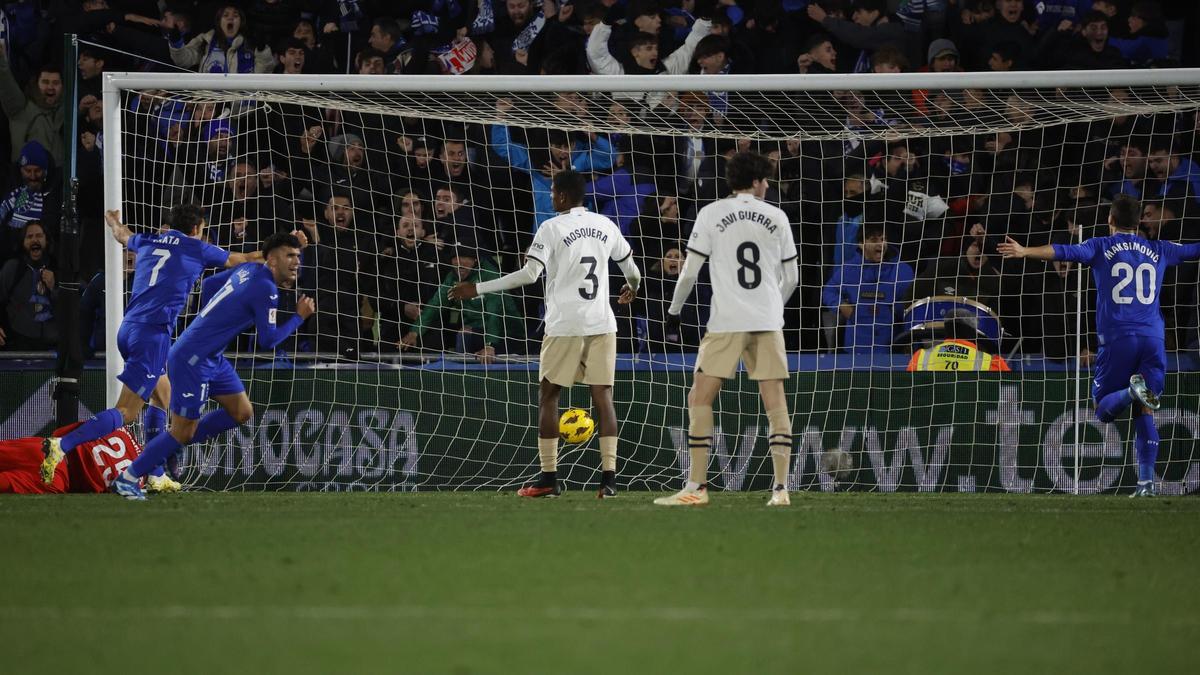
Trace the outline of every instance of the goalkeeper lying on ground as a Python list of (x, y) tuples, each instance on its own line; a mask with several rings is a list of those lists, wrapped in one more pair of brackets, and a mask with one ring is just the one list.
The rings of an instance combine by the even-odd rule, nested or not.
[[(0, 493), (38, 494), (47, 493), (96, 493), (106, 491), (109, 483), (138, 456), (142, 448), (123, 426), (98, 439), (83, 442), (58, 465), (50, 482), (44, 483), (39, 470), (45, 456), (43, 451), (44, 439), (39, 437), (22, 438), (0, 441)], [(56, 429), (52, 435), (59, 438), (78, 427), (80, 422)]]

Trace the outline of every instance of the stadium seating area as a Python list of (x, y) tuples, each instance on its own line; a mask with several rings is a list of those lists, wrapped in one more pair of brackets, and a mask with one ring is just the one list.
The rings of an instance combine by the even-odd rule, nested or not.
[[(947, 294), (976, 300), (999, 316), (996, 348), (1061, 359), (1075, 355), (1075, 293), (1064, 264), (1002, 263), (995, 247), (1007, 234), (1036, 245), (1089, 234), (1105, 220), (1107, 199), (1124, 192), (1143, 200), (1146, 237), (1200, 241), (1200, 165), (1194, 163), (1200, 117), (1193, 112), (1130, 117), (1010, 133), (865, 142), (816, 140), (767, 143), (701, 137), (710, 130), (753, 128), (761, 112), (734, 94), (704, 91), (613, 106), (608, 115), (638, 115), (659, 104), (679, 133), (643, 137), (477, 125), (299, 107), (254, 116), (147, 95), (128, 101), (126, 113), (139, 141), (126, 150), (127, 222), (155, 227), (170, 204), (194, 200), (209, 209), (210, 240), (233, 250), (248, 250), (278, 225), (296, 223), (310, 233), (300, 290), (318, 297), (319, 315), (284, 349), (352, 355), (420, 348), (468, 353), (527, 353), (539, 338), (540, 290), (507, 294), (483, 316), (445, 311), (438, 299), (449, 280), (512, 270), (548, 207), (548, 172), (571, 165), (588, 172), (593, 209), (612, 215), (635, 246), (647, 281), (642, 299), (619, 320), (623, 352), (688, 350), (699, 343), (705, 303), (689, 305), (680, 331), (665, 332), (662, 318), (682, 262), (681, 249), (697, 209), (720, 196), (724, 160), (738, 148), (753, 147), (776, 161), (779, 179), (768, 196), (789, 214), (801, 245), (801, 285), (787, 311), (789, 350), (889, 352), (906, 328), (904, 310), (916, 299)], [(116, 70), (264, 73), (459, 74), (825, 73), (1177, 67), (1196, 63), (1194, 3), (1069, 0), (1036, 3), (1019, 0), (582, 0), (535, 3), (530, 0), (250, 0), (239, 2), (49, 1), (0, 2), (0, 92), (4, 194), (0, 196), (0, 344), (7, 350), (51, 351), (58, 343), (53, 314), (55, 249), (61, 216), (62, 124), (77, 109), (82, 278), (89, 279), (80, 322), (86, 351), (103, 350), (103, 190), (100, 73)], [(1180, 266), (1163, 284), (1169, 350), (1200, 351), (1196, 264)], [(982, 108), (1014, 118), (1025, 112), (1002, 91), (967, 90), (953, 94), (913, 91), (908, 125), (939, 115), (977, 116)], [(868, 96), (843, 92), (839, 101), (864, 128), (896, 124)], [(78, 33), (82, 43), (78, 64), (62, 64), (61, 33)], [(883, 312), (896, 317), (884, 331), (855, 328)], [(78, 71), (77, 101), (64, 101), (63, 75)], [(882, 263), (883, 274), (864, 290), (866, 263)], [(588, 106), (587, 96), (562, 95), (555, 105)], [(880, 247), (870, 255), (858, 245), (865, 236)], [(914, 218), (912, 194), (924, 201)]]

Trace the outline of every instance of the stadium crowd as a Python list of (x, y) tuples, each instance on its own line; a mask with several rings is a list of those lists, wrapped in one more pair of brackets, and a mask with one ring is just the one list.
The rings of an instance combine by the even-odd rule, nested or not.
[[(550, 216), (549, 177), (568, 167), (588, 174), (590, 206), (614, 219), (634, 244), (648, 274), (641, 300), (622, 312), (621, 351), (693, 348), (706, 318), (704, 286), (676, 332), (662, 321), (696, 210), (723, 195), (723, 161), (738, 149), (754, 148), (771, 158), (779, 174), (767, 198), (789, 213), (801, 254), (801, 285), (787, 309), (788, 348), (803, 351), (912, 352), (901, 336), (903, 308), (930, 295), (967, 297), (995, 311), (1006, 334), (992, 347), (1062, 358), (1075, 355), (1075, 340), (1076, 288), (1067, 263), (1001, 262), (995, 247), (1007, 234), (1031, 245), (1068, 241), (1103, 229), (1104, 201), (1123, 193), (1144, 200), (1144, 235), (1176, 241), (1200, 241), (1200, 166), (1194, 162), (1200, 117), (1193, 111), (1131, 116), (970, 136), (921, 135), (898, 141), (814, 140), (751, 143), (739, 133), (771, 123), (752, 98), (725, 91), (615, 96), (601, 112), (615, 122), (653, 110), (672, 130), (660, 135), (595, 134), (503, 124), (461, 124), (308, 105), (189, 102), (162, 92), (142, 92), (125, 100), (126, 222), (158, 228), (171, 204), (194, 201), (207, 209), (209, 241), (235, 251), (253, 250), (268, 233), (300, 225), (309, 236), (300, 289), (318, 299), (319, 314), (281, 349), (357, 355), (419, 348), (473, 353), (485, 362), (502, 353), (524, 353), (538, 336), (542, 303), (535, 286), (459, 307), (445, 299), (452, 283), (490, 279), (517, 267), (538, 223)], [(85, 290), (80, 324), (86, 351), (103, 350), (103, 198), (101, 72), (119, 70), (239, 73), (484, 74), (824, 73), (981, 71), (1173, 67), (1193, 61), (1194, 3), (989, 0), (447, 0), (248, 0), (241, 3), (49, 0), (0, 2), (0, 102), (9, 134), (0, 134), (6, 189), (0, 200), (0, 345), (10, 350), (53, 350), (58, 342), (53, 314), (55, 251), (62, 210), (63, 125), (78, 111), (77, 166)], [(1011, 91), (910, 91), (894, 101), (852, 92), (829, 92), (828, 101), (847, 116), (832, 122), (869, 131), (902, 123), (933, 126), (993, 119), (1018, 123), (1031, 112)], [(1183, 265), (1163, 282), (1169, 350), (1200, 350), (1196, 265)], [(559, 94), (551, 102), (565, 116), (602, 105), (587, 94)], [(79, 62), (62, 64), (62, 33), (80, 35)], [(494, 116), (500, 121), (522, 101), (500, 98)], [(64, 75), (77, 74), (76, 101), (65, 101)], [(1116, 87), (1103, 93), (1119, 104), (1130, 92)]]

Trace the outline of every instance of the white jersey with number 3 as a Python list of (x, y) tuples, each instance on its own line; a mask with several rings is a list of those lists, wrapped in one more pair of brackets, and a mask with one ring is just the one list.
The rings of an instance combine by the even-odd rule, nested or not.
[(779, 290), (783, 263), (796, 258), (797, 253), (789, 220), (782, 210), (751, 195), (743, 193), (711, 203), (700, 210), (687, 245), (689, 251), (706, 257), (709, 261), (713, 295), (708, 331), (716, 333), (778, 330), (784, 328), (783, 299)]
[(541, 223), (527, 256), (541, 262), (545, 270), (546, 336), (586, 336), (616, 332), (617, 326), (610, 304), (608, 268), (610, 260), (619, 262), (631, 256), (631, 248), (616, 225), (605, 216), (590, 212), (580, 206)]

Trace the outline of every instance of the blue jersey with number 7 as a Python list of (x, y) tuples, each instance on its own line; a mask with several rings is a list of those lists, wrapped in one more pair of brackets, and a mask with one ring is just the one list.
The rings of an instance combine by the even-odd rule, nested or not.
[(173, 326), (184, 306), (195, 282), (206, 267), (224, 267), (230, 255), (227, 251), (175, 230), (171, 230), (157, 234), (135, 234), (128, 239), (127, 248), (137, 254), (131, 299), (125, 310), (124, 320), (155, 325)]
[(1097, 291), (1097, 329), (1100, 344), (1104, 345), (1120, 337), (1133, 335), (1164, 339), (1165, 329), (1159, 303), (1162, 281), (1167, 268), (1185, 261), (1200, 259), (1200, 244), (1178, 244), (1173, 242), (1145, 239), (1133, 233), (1120, 233), (1110, 236), (1094, 238), (1077, 245), (1053, 244), (1055, 259), (1091, 265)]

